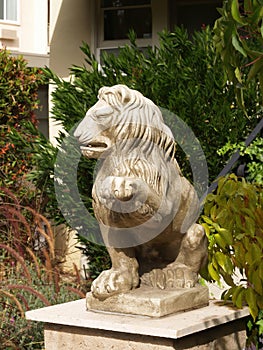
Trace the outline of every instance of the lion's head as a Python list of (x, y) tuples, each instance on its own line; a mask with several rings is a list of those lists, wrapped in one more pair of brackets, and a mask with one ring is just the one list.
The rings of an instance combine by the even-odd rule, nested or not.
[(119, 142), (124, 141), (128, 139), (141, 140), (140, 147), (143, 147), (143, 142), (147, 142), (151, 141), (161, 147), (170, 157), (174, 157), (176, 143), (170, 130), (164, 123), (162, 115), (160, 110), (152, 101), (145, 97), (138, 91), (131, 89), (124, 85), (116, 85), (111, 87), (103, 87), (99, 90), (98, 97), (98, 102), (91, 108), (87, 112), (85, 118), (81, 121), (74, 134), (77, 138), (80, 144), (83, 155), (89, 158), (99, 158), (108, 150)]

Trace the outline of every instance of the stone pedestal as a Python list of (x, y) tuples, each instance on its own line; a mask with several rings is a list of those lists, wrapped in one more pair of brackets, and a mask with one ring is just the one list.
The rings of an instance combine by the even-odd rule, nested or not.
[(249, 314), (247, 307), (239, 310), (223, 305), (218, 301), (211, 301), (209, 305), (202, 308), (158, 318), (154, 318), (146, 316), (137, 316), (86, 311), (86, 299), (76, 301), (44, 308), (27, 312), (26, 316), (29, 320), (45, 322), (45, 350), (87, 350), (91, 349), (112, 350), (186, 350), (243, 350), (245, 342), (245, 332), (246, 318)]
[(118, 294), (110, 297), (104, 300), (100, 300), (94, 297), (91, 292), (87, 294), (86, 301), (87, 299), (87, 309), (93, 311), (103, 311), (155, 317), (161, 317), (170, 314), (202, 307), (208, 305), (209, 301), (209, 291), (207, 287), (199, 285), (195, 287), (187, 289), (186, 288), (168, 289), (162, 290), (155, 288), (144, 286), (125, 293)]

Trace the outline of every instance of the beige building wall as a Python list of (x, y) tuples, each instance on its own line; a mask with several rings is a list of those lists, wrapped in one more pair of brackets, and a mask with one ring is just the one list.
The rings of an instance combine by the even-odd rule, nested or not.
[(79, 65), (83, 64), (83, 56), (81, 52), (80, 47), (83, 41), (91, 44), (92, 22), (94, 16), (93, 11), (93, 1), (89, 0), (57, 0), (55, 1), (50, 1), (50, 38), (49, 42), (50, 46), (50, 68), (57, 74), (62, 77), (67, 77), (69, 73), (69, 68), (74, 64)]
[[(83, 41), (91, 45), (94, 31), (94, 0), (52, 0), (50, 3), (50, 20), (49, 35), (50, 61), (49, 68), (62, 78), (67, 79), (69, 75), (69, 69), (73, 64), (82, 65), (84, 61), (84, 56), (80, 48)], [(62, 127), (53, 120), (51, 115), (49, 126), (49, 136), (52, 143), (56, 144), (55, 138)], [(50, 96), (53, 88), (55, 87), (50, 85)], [(50, 99), (49, 103), (52, 109), (52, 103)]]
[(48, 2), (44, 0), (18, 0), (18, 17), (16, 22), (6, 21), (0, 20), (0, 47), (4, 47), (11, 51), (11, 53), (15, 55), (22, 54), (28, 62), (30, 66), (35, 66), (42, 67), (49, 64), (48, 47)]

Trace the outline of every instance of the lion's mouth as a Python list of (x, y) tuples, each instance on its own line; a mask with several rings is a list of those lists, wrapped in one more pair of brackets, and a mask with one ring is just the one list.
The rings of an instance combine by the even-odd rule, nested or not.
[(86, 151), (84, 150), (89, 150), (93, 149), (98, 150), (100, 149), (104, 151), (107, 147), (108, 148), (107, 144), (103, 142), (93, 142), (95, 143), (90, 143), (84, 146), (80, 146), (81, 150)]
[(80, 146), (80, 149), (82, 153), (85, 157), (92, 158), (96, 158), (102, 154), (108, 147), (108, 146), (106, 143), (102, 142), (91, 142), (93, 143), (88, 143), (88, 144), (84, 146), (85, 145)]

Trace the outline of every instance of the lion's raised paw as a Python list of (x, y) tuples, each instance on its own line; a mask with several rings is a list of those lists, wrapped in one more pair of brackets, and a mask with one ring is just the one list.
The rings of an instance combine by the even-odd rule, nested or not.
[(130, 212), (134, 211), (141, 207), (144, 202), (146, 201), (148, 192), (148, 186), (140, 179), (125, 177), (109, 176), (104, 179), (102, 183), (98, 194), (99, 199), (101, 203), (109, 208), (117, 211)]

